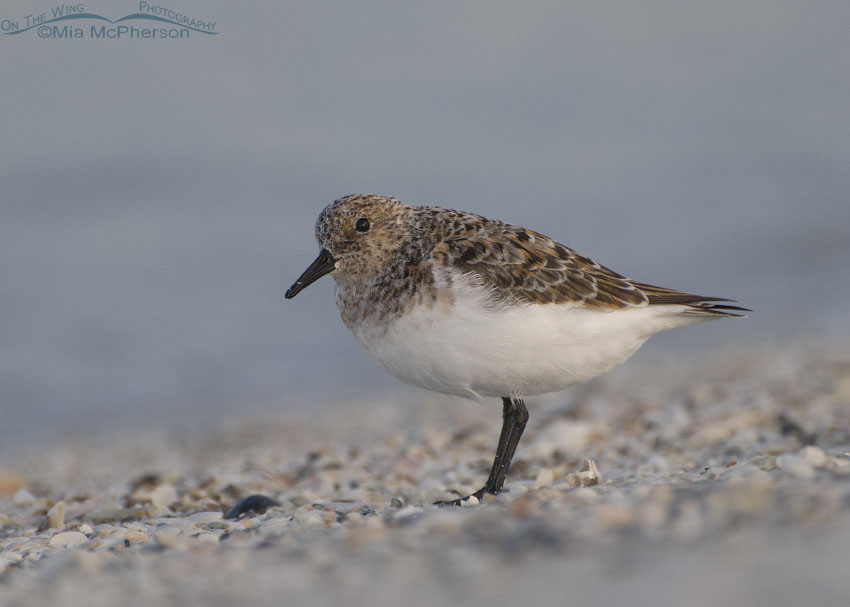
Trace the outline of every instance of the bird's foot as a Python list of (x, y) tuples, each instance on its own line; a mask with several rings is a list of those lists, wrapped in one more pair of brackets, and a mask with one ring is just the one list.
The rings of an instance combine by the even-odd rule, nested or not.
[(488, 494), (493, 494), (495, 493), (490, 491), (485, 487), (471, 494), (471, 495), (453, 500), (440, 500), (434, 503), (434, 505), (442, 507), (448, 506), (449, 507), (456, 507), (473, 506), (480, 503), (485, 493)]

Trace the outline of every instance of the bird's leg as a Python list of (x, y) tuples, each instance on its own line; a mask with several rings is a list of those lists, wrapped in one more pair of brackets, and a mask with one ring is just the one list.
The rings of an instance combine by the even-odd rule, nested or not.
[(511, 462), (529, 417), (527, 409), (523, 401), (519, 398), (511, 398), (503, 397), (503, 425), (495, 458), (488, 480), (480, 492), (483, 496), (484, 492), (496, 494), (501, 491)]
[[(495, 458), (487, 481), (483, 487), (471, 495), (479, 500), (483, 497), (484, 493), (497, 494), (501, 491), (512, 459), (529, 417), (527, 409), (522, 399), (503, 397), (503, 423)], [(438, 501), (435, 505), (448, 506), (459, 506), (472, 496), (448, 501)]]

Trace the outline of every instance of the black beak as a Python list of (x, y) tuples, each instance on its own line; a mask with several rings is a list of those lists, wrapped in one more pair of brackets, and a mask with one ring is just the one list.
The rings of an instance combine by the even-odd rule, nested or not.
[(289, 289), (285, 292), (285, 298), (290, 299), (297, 295), (302, 290), (323, 276), (331, 272), (335, 269), (335, 259), (324, 247), (320, 252), (318, 256)]

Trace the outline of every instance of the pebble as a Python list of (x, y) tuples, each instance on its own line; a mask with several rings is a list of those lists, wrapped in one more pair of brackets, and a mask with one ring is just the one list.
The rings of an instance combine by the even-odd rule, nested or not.
[(123, 550), (126, 546), (124, 536), (123, 534), (119, 536), (112, 536), (98, 540), (98, 549), (105, 550)]
[(165, 528), (154, 532), (153, 537), (156, 542), (161, 545), (167, 547), (174, 547), (186, 542), (186, 537), (178, 529), (171, 527), (167, 527)]
[(169, 517), (167, 518), (158, 518), (153, 520), (152, 523), (158, 528), (172, 528), (181, 533), (185, 533), (187, 534), (198, 527), (198, 524), (188, 519), (173, 517)]
[(205, 511), (203, 512), (198, 512), (191, 515), (187, 518), (192, 522), (198, 524), (205, 523), (209, 523), (215, 521), (221, 521), (223, 516), (222, 512), (216, 511)]
[(325, 520), (320, 510), (311, 510), (301, 511), (297, 512), (293, 518), (293, 522), (298, 526), (307, 528), (320, 527), (325, 527)]
[(410, 505), (401, 508), (396, 511), (393, 516), (393, 521), (401, 522), (410, 519), (414, 519), (423, 513), (423, 509), (420, 507)]
[(750, 463), (757, 466), (760, 469), (766, 471), (771, 471), (776, 469), (777, 467), (776, 457), (773, 455), (765, 455), (761, 454), (754, 457), (750, 460)]
[(150, 495), (153, 506), (159, 510), (167, 510), (170, 505), (178, 500), (177, 490), (172, 485), (161, 485), (153, 490)]
[(263, 514), (270, 508), (282, 506), (280, 502), (275, 499), (265, 495), (259, 494), (253, 494), (242, 499), (228, 509), (223, 516), (227, 519), (237, 519), (250, 513)]
[(60, 529), (64, 527), (65, 519), (65, 505), (64, 501), (60, 501), (48, 510), (47, 515), (48, 528), (56, 529)]
[(827, 460), (825, 452), (818, 447), (810, 445), (800, 450), (798, 454), (805, 459), (816, 468), (824, 466)]
[(36, 498), (25, 488), (21, 488), (13, 495), (12, 502), (14, 506), (20, 507), (33, 505), (36, 501)]
[[(309, 587), (317, 572), (356, 588), (370, 578), (363, 567), (382, 568), (408, 558), (428, 575), (431, 566), (450, 578), (460, 571), (502, 571), (496, 560), (506, 556), (521, 566), (527, 553), (544, 549), (553, 555), (574, 545), (573, 536), (588, 545), (630, 541), (693, 542), (715, 537), (733, 538), (753, 524), (761, 532), (835, 522), (850, 514), (850, 455), (841, 453), (847, 434), (847, 407), (828, 396), (784, 399), (780, 390), (766, 396), (752, 379), (692, 388), (675, 380), (631, 386), (620, 395), (605, 383), (592, 398), (601, 408), (583, 406), (570, 414), (582, 419), (555, 419), (550, 426), (530, 426), (502, 494), (464, 501), (465, 510), (430, 506), (449, 492), (477, 489), (489, 470), (494, 440), (478, 422), (457, 421), (457, 432), (414, 425), (401, 431), (370, 427), (380, 440), (309, 435), (289, 452), (289, 443), (271, 435), (246, 444), (241, 435), (232, 439), (244, 457), (211, 449), (210, 460), (186, 455), (184, 444), (166, 445), (163, 457), (121, 468), (100, 453), (72, 458), (93, 477), (76, 486), (65, 468), (55, 470), (47, 459), (36, 467), (39, 476), (21, 471), (39, 497), (18, 486), (1, 501), (0, 567), (5, 591), (27, 581), (28, 569), (57, 575), (57, 592), (86, 582), (100, 570), (126, 572), (137, 568), (159, 568), (170, 575), (187, 575), (182, 565), (196, 562), (194, 554), (248, 577), (259, 561)], [(239, 520), (224, 520), (221, 513), (244, 495), (275, 495), (282, 505), (267, 511), (243, 511)], [(800, 435), (781, 431), (777, 418), (788, 411), (809, 423), (808, 432), (821, 443), (801, 448)], [(823, 369), (819, 379), (799, 390), (830, 390)], [(148, 475), (157, 480), (141, 485), (132, 481), (151, 470), (172, 470)], [(192, 466), (207, 461), (208, 469), (197, 473)], [(262, 562), (245, 555), (262, 549)], [(180, 559), (159, 556), (172, 550)], [(165, 573), (150, 576), (161, 583)], [(49, 531), (43, 529), (45, 509)], [(605, 479), (596, 462), (604, 464)]]
[(836, 473), (843, 474), (850, 473), (850, 460), (845, 458), (835, 457), (829, 457), (825, 465), (828, 469)]
[(719, 466), (713, 466), (703, 471), (703, 479), (710, 481), (715, 481), (721, 479), (728, 471), (727, 467)]
[(773, 476), (768, 472), (752, 464), (747, 464), (730, 469), (726, 476), (730, 486), (736, 486), (743, 485), (753, 487), (758, 487), (769, 488), (774, 485)]
[(595, 461), (592, 459), (586, 459), (584, 462), (584, 469), (578, 473), (578, 478), (580, 486), (584, 487), (596, 485), (600, 484), (603, 480)]
[(114, 506), (104, 506), (104, 507), (94, 510), (88, 514), (88, 518), (96, 524), (120, 521), (127, 519), (137, 519), (145, 516), (146, 509), (134, 507), (125, 508)]
[(274, 516), (276, 517), (269, 518), (260, 523), (259, 528), (263, 533), (280, 533), (290, 527), (290, 518), (288, 517)]
[(58, 533), (51, 538), (49, 542), (49, 546), (59, 548), (71, 548), (87, 542), (89, 538), (84, 534), (78, 531), (67, 531)]
[(565, 479), (565, 483), (568, 488), (586, 487), (598, 485), (602, 482), (602, 477), (594, 460), (589, 459), (584, 461), (583, 469), (577, 473), (572, 472), (566, 475)]
[(807, 459), (799, 455), (787, 454), (777, 456), (777, 465), (780, 469), (784, 470), (796, 478), (805, 479), (813, 478), (815, 474), (815, 469), (811, 462)]
[(148, 534), (143, 531), (129, 531), (124, 537), (125, 541), (131, 544), (135, 544), (148, 542), (149, 538)]

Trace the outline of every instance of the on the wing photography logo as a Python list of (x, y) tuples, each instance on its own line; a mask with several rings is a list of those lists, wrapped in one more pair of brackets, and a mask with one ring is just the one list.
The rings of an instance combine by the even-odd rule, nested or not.
[(34, 32), (38, 38), (47, 39), (189, 39), (192, 34), (217, 35), (216, 22), (175, 10), (165, 6), (139, 0), (137, 11), (116, 19), (88, 11), (83, 3), (60, 4), (47, 11), (25, 15), (19, 18), (0, 18), (0, 32), (5, 35), (19, 35)]

